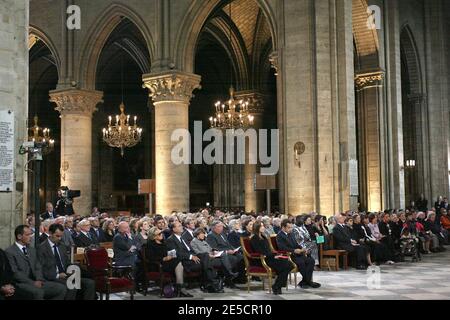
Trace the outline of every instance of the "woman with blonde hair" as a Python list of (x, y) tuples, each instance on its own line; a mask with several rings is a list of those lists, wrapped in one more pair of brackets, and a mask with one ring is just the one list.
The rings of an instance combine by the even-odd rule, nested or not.
[(149, 220), (148, 218), (143, 218), (138, 221), (137, 226), (138, 224), (138, 232), (136, 237), (137, 247), (139, 251), (145, 243), (146, 244), (147, 244), (148, 238), (148, 233), (150, 229), (150, 225)]
[(103, 224), (102, 227), (104, 234), (104, 238), (105, 242), (112, 242), (114, 237), (116, 233), (115, 226), (115, 220), (110, 218), (108, 219), (106, 219)]

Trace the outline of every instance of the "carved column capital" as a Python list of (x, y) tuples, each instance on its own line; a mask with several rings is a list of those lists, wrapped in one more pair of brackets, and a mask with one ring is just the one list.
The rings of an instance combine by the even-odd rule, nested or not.
[(197, 89), (201, 89), (200, 83), (202, 78), (198, 75), (177, 71), (169, 71), (171, 72), (166, 72), (154, 74), (148, 74), (143, 76), (143, 80), (144, 84), (143, 87), (149, 89), (149, 94), (155, 103), (166, 102), (182, 102), (188, 104), (193, 96), (193, 91)]
[(78, 115), (91, 116), (97, 109), (96, 107), (98, 104), (103, 102), (103, 92), (97, 91), (88, 90), (72, 89), (66, 89), (62, 90), (55, 90), (50, 92), (50, 101), (55, 103), (57, 106), (55, 109), (62, 115), (66, 115), (73, 114)]
[(358, 91), (361, 91), (369, 88), (378, 87), (382, 87), (385, 75), (385, 72), (382, 70), (374, 70), (376, 71), (361, 72), (356, 74), (355, 79), (355, 84)]

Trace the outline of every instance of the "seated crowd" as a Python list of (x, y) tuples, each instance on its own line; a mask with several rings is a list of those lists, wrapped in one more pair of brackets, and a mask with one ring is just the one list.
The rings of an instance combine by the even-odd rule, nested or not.
[[(92, 214), (86, 217), (78, 215), (66, 216), (57, 216), (51, 203), (47, 203), (47, 210), (41, 217), (40, 230), (35, 230), (34, 216), (30, 214), (25, 224), (17, 227), (15, 231), (16, 242), (4, 251), (0, 249), (0, 299), (78, 299), (91, 300), (96, 298), (96, 283), (87, 268), (81, 268), (81, 289), (69, 289), (65, 282), (69, 276), (67, 270), (73, 259), (74, 248), (98, 248), (101, 243), (110, 243), (113, 250), (113, 264), (118, 267), (131, 267), (136, 291), (146, 289), (146, 272), (161, 272), (173, 275), (175, 297), (193, 297), (187, 290), (186, 280), (194, 275), (204, 292), (215, 293), (223, 292), (223, 287), (234, 288), (251, 280), (262, 281), (259, 277), (250, 277), (248, 273), (248, 249), (261, 257), (261, 266), (267, 265), (276, 277), (271, 289), (273, 294), (282, 294), (282, 288), (287, 285), (289, 274), (294, 271), (301, 273), (302, 279), (297, 285), (302, 288), (317, 288), (321, 285), (313, 281), (313, 272), (320, 269), (321, 250), (337, 249), (346, 251), (349, 255), (351, 265), (359, 270), (375, 264), (393, 264), (404, 260), (407, 255), (418, 261), (422, 255), (444, 251), (449, 239), (450, 221), (448, 203), (445, 198), (430, 210), (419, 211), (414, 207), (403, 210), (389, 210), (373, 213), (353, 212), (339, 213), (330, 218), (314, 213), (295, 216), (276, 213), (260, 214), (204, 209), (195, 213), (173, 213), (165, 217), (158, 215), (151, 217), (112, 217), (107, 213), (100, 213), (95, 207)], [(39, 246), (35, 248), (35, 237), (38, 237)]]

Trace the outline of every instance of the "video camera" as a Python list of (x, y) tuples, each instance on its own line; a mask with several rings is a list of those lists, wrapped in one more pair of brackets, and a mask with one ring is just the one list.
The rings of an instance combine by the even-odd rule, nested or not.
[(74, 198), (77, 198), (81, 196), (81, 191), (79, 190), (70, 190), (67, 186), (63, 186), (59, 188), (60, 195), (55, 207), (55, 209), (58, 215), (69, 215), (69, 216), (74, 214), (73, 208), (73, 204)]
[(81, 191), (79, 190), (71, 190), (67, 187), (62, 186), (60, 189), (61, 193), (61, 197), (65, 199), (71, 200), (71, 201), (75, 198), (77, 198), (81, 196)]

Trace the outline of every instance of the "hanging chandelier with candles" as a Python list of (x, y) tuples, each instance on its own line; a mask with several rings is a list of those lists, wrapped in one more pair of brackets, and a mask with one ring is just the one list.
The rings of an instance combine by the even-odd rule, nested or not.
[(141, 141), (143, 129), (137, 126), (137, 116), (134, 116), (134, 121), (132, 125), (130, 121), (131, 116), (125, 114), (124, 96), (123, 89), (123, 60), (122, 58), (121, 75), (122, 85), (122, 101), (120, 105), (120, 110), (121, 114), (115, 116), (115, 124), (113, 124), (113, 117), (111, 116), (108, 117), (109, 123), (107, 128), (103, 128), (103, 141), (113, 148), (120, 148), (122, 157), (124, 156), (125, 148), (131, 148), (137, 145)]
[(236, 101), (234, 95), (234, 89), (232, 86), (230, 89), (230, 98), (227, 102), (223, 103), (219, 101), (215, 104), (215, 116), (210, 118), (210, 124), (212, 128), (223, 129), (223, 130), (230, 129), (244, 129), (249, 127), (253, 125), (254, 116), (250, 114), (249, 109), (249, 102), (246, 100), (242, 100)]
[(31, 127), (27, 130), (29, 130), (28, 141), (33, 142), (42, 146), (42, 153), (43, 155), (47, 155), (53, 151), (54, 149), (54, 144), (55, 142), (51, 137), (49, 128), (40, 128), (38, 122), (40, 121), (36, 115), (34, 118), (34, 126)]
[[(230, 62), (231, 69), (230, 72), (230, 87), (229, 91), (230, 97), (228, 101), (223, 103), (219, 100), (215, 105), (215, 115), (209, 118), (211, 128), (215, 128), (223, 130), (230, 129), (245, 129), (253, 125), (254, 117), (249, 110), (249, 101), (244, 99), (236, 101), (235, 98), (235, 91), (233, 87), (233, 68)], [(229, 4), (229, 16), (230, 20), (229, 27), (229, 36), (230, 46), (233, 47), (232, 40), (232, 1)]]
[(134, 121), (131, 126), (130, 119), (130, 115), (125, 115), (125, 106), (123, 101), (120, 106), (121, 115), (115, 115), (115, 124), (112, 123), (112, 116), (109, 116), (109, 123), (108, 128), (103, 128), (103, 139), (110, 147), (117, 148), (121, 148), (121, 156), (124, 157), (124, 148), (130, 148), (135, 146), (141, 141), (142, 135), (142, 128), (137, 127), (137, 116), (134, 116)]

